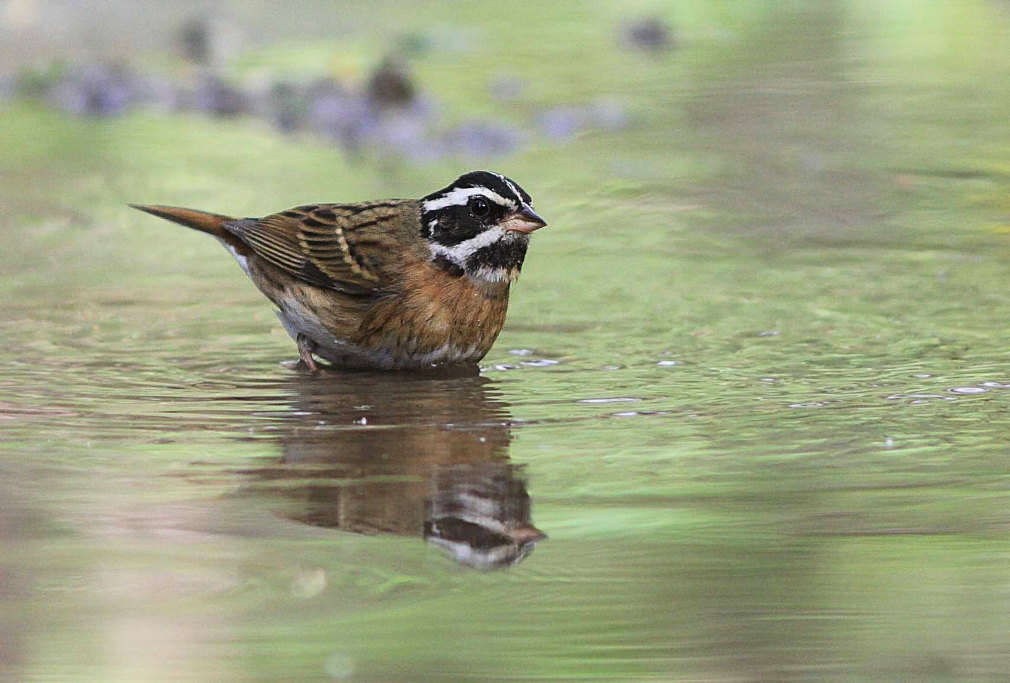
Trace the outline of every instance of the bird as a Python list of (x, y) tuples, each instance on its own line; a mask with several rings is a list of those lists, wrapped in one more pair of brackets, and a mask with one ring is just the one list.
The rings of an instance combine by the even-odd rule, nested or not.
[(519, 276), (532, 233), (548, 224), (533, 208), (531, 196), (513, 180), (492, 171), (470, 171), (441, 189), (418, 199), (395, 199), (342, 204), (307, 204), (260, 218), (240, 218), (173, 206), (130, 204), (134, 208), (216, 237), (228, 249), (258, 289), (276, 306), (279, 320), (297, 344), (302, 365), (314, 374), (321, 370), (317, 357), (335, 369), (398, 370), (476, 364), (488, 353), (504, 324), (511, 285)]

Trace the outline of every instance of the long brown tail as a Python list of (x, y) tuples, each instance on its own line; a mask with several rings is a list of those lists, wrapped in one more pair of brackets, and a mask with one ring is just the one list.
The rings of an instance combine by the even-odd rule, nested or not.
[(223, 223), (236, 220), (227, 216), (185, 208), (156, 205), (138, 205), (130, 204), (131, 207), (153, 215), (209, 234), (224, 240), (229, 243), (235, 240), (234, 236), (223, 228)]

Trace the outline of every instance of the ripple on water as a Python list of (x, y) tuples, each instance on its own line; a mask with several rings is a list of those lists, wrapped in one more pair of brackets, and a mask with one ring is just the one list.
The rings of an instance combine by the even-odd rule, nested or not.
[(939, 394), (919, 393), (897, 393), (887, 396), (887, 400), (907, 400), (913, 404), (921, 404), (932, 400), (955, 401), (956, 399), (952, 397)]
[(654, 411), (646, 410), (641, 411), (624, 411), (610, 414), (610, 417), (625, 418), (660, 415), (667, 415), (671, 414), (671, 411), (659, 410)]
[[(520, 369), (524, 367), (538, 368), (555, 366), (561, 364), (558, 360), (542, 358), (543, 359), (537, 359), (525, 361), (521, 361), (517, 364), (513, 363), (498, 363), (493, 365), (488, 368), (483, 368), (484, 370), (505, 371), (510, 371)], [(521, 353), (516, 353), (509, 351), (515, 355), (526, 355)]]
[[(986, 394), (996, 389), (1010, 389), (1010, 383), (989, 380), (980, 382), (975, 385), (964, 385), (945, 388), (945, 394), (929, 392), (897, 393), (887, 396), (887, 400), (906, 400), (914, 404), (919, 404), (937, 400), (948, 401), (957, 401), (957, 396), (969, 396)], [(914, 375), (919, 378), (928, 378), (933, 376), (928, 374)], [(954, 394), (956, 396), (950, 396), (946, 394)]]
[(510, 364), (497, 364), (492, 366), (494, 370), (499, 371), (507, 371), (516, 370), (520, 367), (515, 365)]

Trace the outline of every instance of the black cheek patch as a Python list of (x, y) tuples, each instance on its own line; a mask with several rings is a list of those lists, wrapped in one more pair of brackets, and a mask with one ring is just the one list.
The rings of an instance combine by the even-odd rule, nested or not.
[(481, 248), (469, 256), (466, 262), (466, 271), (472, 271), (483, 268), (508, 270), (521, 268), (528, 246), (527, 240), (518, 240), (509, 242), (500, 241)]
[(437, 213), (439, 222), (432, 234), (432, 239), (439, 244), (450, 247), (459, 244), (476, 236), (485, 228), (480, 222), (471, 216), (467, 207), (448, 207)]

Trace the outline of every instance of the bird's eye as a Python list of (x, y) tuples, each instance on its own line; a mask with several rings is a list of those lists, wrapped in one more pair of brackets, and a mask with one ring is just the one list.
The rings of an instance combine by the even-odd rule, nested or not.
[(472, 200), (470, 204), (470, 209), (474, 216), (483, 217), (489, 214), (490, 210), (489, 203), (484, 199), (479, 197)]

